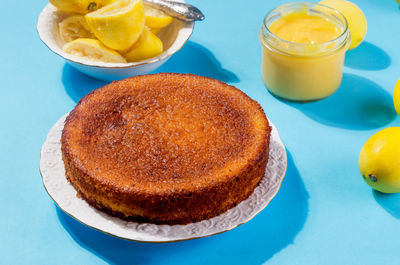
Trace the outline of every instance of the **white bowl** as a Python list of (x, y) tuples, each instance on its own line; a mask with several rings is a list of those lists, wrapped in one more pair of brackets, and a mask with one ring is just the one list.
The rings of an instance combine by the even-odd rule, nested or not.
[[(164, 52), (156, 57), (138, 62), (124, 63), (110, 63), (94, 61), (72, 55), (67, 53), (62, 50), (63, 42), (59, 36), (58, 25), (66, 16), (58, 12), (54, 5), (48, 4), (42, 11), (38, 19), (37, 26), (37, 30), (41, 39), (51, 51), (62, 57), (76, 69), (86, 74), (95, 78), (107, 81), (119, 80), (136, 75), (146, 74), (156, 69), (164, 63), (176, 52), (183, 47), (193, 32), (194, 22), (184, 22), (176, 19), (168, 26), (159, 32), (157, 35), (162, 41), (164, 46)], [(183, 2), (183, 0), (175, 0), (178, 2)]]

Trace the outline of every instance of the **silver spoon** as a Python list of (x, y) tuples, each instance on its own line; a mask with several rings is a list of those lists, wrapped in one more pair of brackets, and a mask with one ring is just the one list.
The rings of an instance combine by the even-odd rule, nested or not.
[(184, 21), (194, 21), (203, 20), (205, 17), (201, 11), (197, 8), (196, 7), (189, 4), (184, 3), (165, 0), (143, 0), (147, 5), (153, 8), (158, 9), (164, 12), (168, 15)]

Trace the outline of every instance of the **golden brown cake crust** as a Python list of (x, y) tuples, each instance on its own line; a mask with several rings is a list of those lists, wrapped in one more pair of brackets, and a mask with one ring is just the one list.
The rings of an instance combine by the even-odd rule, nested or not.
[(67, 117), (61, 139), (63, 160), (65, 165), (67, 179), (75, 188), (79, 195), (95, 207), (114, 215), (133, 220), (148, 221), (156, 223), (183, 224), (210, 218), (220, 214), (249, 197), (263, 176), (268, 159), (270, 128), (264, 113), (259, 104), (237, 89), (214, 79), (187, 74), (156, 74), (135, 77), (112, 83), (85, 96)]

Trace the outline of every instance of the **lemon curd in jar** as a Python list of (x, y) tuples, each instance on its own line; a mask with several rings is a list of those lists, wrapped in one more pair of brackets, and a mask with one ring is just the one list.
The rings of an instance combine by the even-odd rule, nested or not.
[(262, 80), (270, 92), (282, 98), (290, 100), (305, 101), (315, 100), (327, 97), (336, 91), (341, 84), (345, 54), (350, 44), (350, 37), (346, 19), (338, 11), (323, 5), (308, 3), (289, 3), (281, 6), (273, 10), (266, 15), (260, 34), (260, 41), (262, 45)]

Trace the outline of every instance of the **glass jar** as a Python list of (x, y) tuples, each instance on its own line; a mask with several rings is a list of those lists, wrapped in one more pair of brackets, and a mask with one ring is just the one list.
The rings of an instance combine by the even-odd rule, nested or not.
[[(263, 82), (269, 91), (276, 96), (289, 100), (302, 101), (309, 101), (321, 99), (327, 97), (335, 92), (340, 85), (342, 79), (345, 54), (349, 47), (350, 43), (350, 35), (345, 17), (335, 9), (323, 5), (303, 2), (283, 4), (271, 11), (265, 16), (259, 35), (259, 38), (262, 45), (262, 65), (261, 69)], [(338, 37), (329, 41), (320, 43), (297, 43), (284, 40), (271, 32), (269, 26), (275, 21), (286, 15), (295, 13), (296, 12), (305, 12), (310, 15), (318, 16), (334, 24), (341, 31)]]

